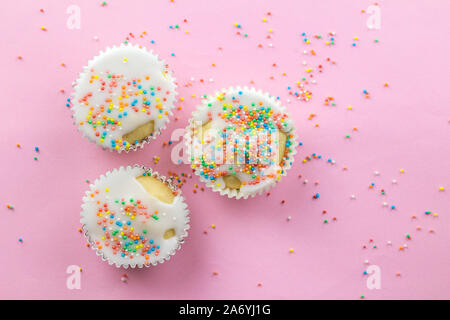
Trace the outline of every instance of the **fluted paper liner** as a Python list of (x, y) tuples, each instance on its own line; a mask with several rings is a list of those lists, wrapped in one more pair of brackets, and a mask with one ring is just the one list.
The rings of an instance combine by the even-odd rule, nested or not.
[[(181, 247), (181, 246), (188, 234), (187, 230), (191, 229), (189, 223), (190, 222), (189, 211), (184, 198), (181, 193), (181, 190), (176, 187), (171, 183), (171, 179), (166, 179), (166, 177), (159, 175), (159, 173), (151, 169), (141, 165), (136, 165), (132, 166), (122, 167), (118, 169), (114, 169), (105, 173), (98, 178), (89, 186), (89, 190), (86, 191), (83, 200), (81, 215), (81, 220), (83, 233), (91, 247), (102, 260), (107, 262), (111, 265), (114, 265), (118, 268), (139, 268), (155, 266), (159, 263), (170, 260), (170, 257), (174, 255)], [(84, 218), (84, 205), (89, 199), (89, 194), (97, 187), (95, 186), (105, 179), (110, 175), (120, 171), (129, 170), (137, 167), (143, 169), (147, 175), (149, 175), (168, 185), (171, 190), (178, 192), (178, 196), (181, 197), (181, 202), (183, 206), (186, 222), (183, 230), (183, 234), (177, 236), (177, 246), (170, 250), (168, 254), (165, 256), (158, 257), (158, 260), (152, 263), (147, 264), (143, 263), (128, 263), (120, 264), (109, 260), (105, 255), (102, 250), (97, 248), (94, 241), (90, 236), (85, 223), (83, 222)]]
[(172, 111), (175, 108), (176, 98), (178, 94), (177, 89), (176, 79), (173, 75), (171, 70), (167, 68), (168, 73), (167, 74), (168, 82), (174, 87), (170, 89), (173, 90), (174, 96), (174, 100), (169, 107), (167, 121), (165, 121), (163, 126), (158, 130), (153, 132), (153, 134), (143, 139), (137, 143), (131, 144), (129, 148), (122, 147), (117, 150), (112, 148), (107, 147), (95, 139), (92, 139), (86, 135), (80, 127), (76, 120), (74, 116), (73, 99), (78, 86), (81, 74), (88, 71), (90, 68), (90, 66), (94, 61), (97, 58), (101, 55), (110, 51), (117, 48), (125, 47), (129, 46), (134, 47), (140, 50), (144, 50), (154, 56), (156, 60), (166, 66), (166, 62), (153, 52), (153, 50), (149, 50), (144, 47), (139, 45), (125, 44), (122, 43), (119, 47), (116, 46), (108, 47), (104, 50), (100, 51), (98, 55), (89, 60), (87, 65), (83, 67), (83, 72), (78, 74), (78, 78), (72, 83), (73, 93), (72, 91), (70, 102), (71, 106), (70, 108), (72, 112), (72, 117), (74, 121), (74, 125), (76, 126), (78, 131), (91, 142), (96, 144), (104, 149), (109, 149), (110, 152), (114, 151), (119, 153), (123, 152), (127, 153), (131, 151), (136, 151), (144, 147), (145, 144), (149, 144), (151, 140), (156, 139), (167, 126), (170, 121), (170, 117), (174, 115)]
[[(202, 108), (208, 108), (207, 103), (214, 101), (217, 96), (223, 93), (227, 93), (230, 91), (241, 91), (247, 95), (262, 96), (271, 101), (271, 107), (282, 113), (286, 113), (290, 119), (292, 119), (286, 111), (284, 106), (272, 96), (261, 90), (257, 90), (254, 88), (242, 87), (238, 86), (236, 87), (231, 87), (217, 91), (213, 95), (209, 95), (207, 99), (203, 100), (201, 104), (192, 112), (192, 116), (189, 121), (184, 138), (186, 146), (187, 154), (189, 161), (191, 158), (191, 149), (193, 129), (195, 125), (194, 122), (196, 118), (200, 116), (200, 112)], [(235, 189), (221, 188), (214, 183), (200, 175), (194, 170), (195, 174), (199, 176), (201, 181), (203, 182), (214, 191), (231, 198), (240, 199), (246, 199), (249, 197), (253, 197), (267, 191), (278, 182), (274, 179), (264, 187), (251, 193), (245, 195)], [(292, 121), (292, 130), (288, 132), (292, 137), (291, 153), (289, 153), (289, 162), (287, 159), (282, 169), (282, 173), (280, 174), (283, 178), (287, 173), (287, 170), (291, 168), (294, 160), (294, 155), (298, 152), (296, 151), (297, 139), (296, 129)]]

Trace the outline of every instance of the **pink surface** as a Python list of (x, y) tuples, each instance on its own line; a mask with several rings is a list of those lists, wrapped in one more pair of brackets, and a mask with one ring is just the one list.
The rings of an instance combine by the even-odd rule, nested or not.
[[(2, 31), (0, 86), (2, 90), (0, 140), (2, 151), (0, 174), (2, 178), (0, 197), (2, 225), (0, 267), (0, 298), (224, 299), (228, 298), (283, 299), (314, 298), (386, 299), (403, 298), (450, 298), (450, 114), (448, 20), (449, 1), (379, 1), (381, 12), (381, 30), (369, 30), (365, 24), (369, 14), (360, 12), (373, 3), (369, 1), (242, 1), (238, 0), (216, 1), (111, 1), (103, 8), (100, 1), (39, 1), (3, 1), (0, 16)], [(193, 176), (182, 188), (191, 210), (191, 232), (182, 248), (168, 263), (146, 270), (119, 270), (104, 263), (86, 246), (83, 236), (78, 232), (81, 198), (88, 186), (86, 182), (113, 168), (134, 163), (149, 165), (164, 175), (169, 171), (190, 172), (189, 165), (177, 165), (169, 162), (171, 147), (162, 147), (174, 129), (184, 127), (200, 96), (231, 85), (252, 85), (280, 97), (295, 121), (301, 141), (293, 168), (269, 196), (262, 196), (246, 201), (230, 200), (208, 190), (191, 192), (199, 178)], [(73, 81), (84, 64), (101, 49), (124, 41), (130, 31), (138, 40), (134, 41), (154, 50), (170, 64), (178, 81), (182, 107), (161, 137), (140, 151), (130, 154), (117, 154), (103, 151), (83, 138), (72, 124), (71, 112), (65, 105)], [(294, 100), (287, 87), (296, 85), (310, 66), (317, 83), (309, 87), (313, 94), (310, 103)], [(368, 290), (363, 272), (372, 263), (381, 268), (381, 289)], [(82, 267), (81, 290), (66, 289), (66, 269), (70, 264)], [(67, 7), (75, 3), (81, 8), (81, 29), (66, 28)], [(330, 31), (336, 31), (335, 46), (324, 45)], [(324, 106), (324, 99), (334, 97), (335, 106)], [(323, 157), (303, 162), (312, 152)], [(312, 43), (304, 44), (302, 31)], [(120, 280), (124, 272), (128, 277), (126, 284)], [(154, 154), (162, 159), (153, 165)], [(321, 34), (324, 39), (314, 39), (313, 34)], [(315, 193), (320, 193), (320, 199), (311, 199)], [(180, 29), (169, 29), (177, 23)], [(363, 90), (371, 94), (367, 100)], [(324, 72), (317, 72), (320, 63)]]

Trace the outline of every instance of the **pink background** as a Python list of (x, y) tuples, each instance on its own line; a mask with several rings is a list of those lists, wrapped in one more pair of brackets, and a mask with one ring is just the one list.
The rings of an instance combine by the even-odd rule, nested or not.
[[(365, 24), (369, 14), (360, 12), (374, 2), (368, 1), (273, 1), (211, 0), (111, 1), (103, 8), (100, 0), (99, 1), (2, 1), (0, 16), (2, 31), (0, 69), (1, 107), (2, 122), (0, 127), (1, 161), (0, 213), (2, 222), (0, 266), (0, 298), (117, 299), (141, 298), (156, 299), (297, 299), (301, 298), (376, 299), (415, 298), (450, 298), (450, 113), (448, 21), (449, 4), (447, 0), (423, 1), (415, 0), (379, 1), (381, 12), (381, 30), (369, 30)], [(189, 165), (177, 165), (169, 162), (171, 147), (162, 147), (174, 129), (184, 127), (200, 96), (231, 85), (252, 85), (280, 97), (295, 121), (301, 141), (293, 168), (268, 197), (264, 195), (247, 201), (230, 200), (208, 190), (191, 192), (199, 178), (193, 176), (182, 188), (191, 210), (191, 232), (181, 250), (168, 263), (146, 270), (119, 270), (104, 263), (86, 246), (83, 236), (78, 232), (81, 198), (88, 186), (86, 182), (113, 168), (134, 163), (149, 165), (164, 175), (169, 171), (190, 173)], [(104, 151), (82, 138), (72, 123), (71, 112), (65, 105), (73, 81), (84, 64), (101, 49), (124, 41), (130, 31), (139, 39), (134, 42), (153, 49), (170, 64), (178, 80), (182, 107), (160, 138), (140, 151), (130, 154), (117, 154)], [(311, 102), (294, 100), (286, 87), (295, 85), (310, 66), (318, 83), (309, 87), (313, 94)], [(365, 259), (381, 268), (381, 290), (368, 290)], [(82, 290), (67, 290), (66, 269), (70, 264), (82, 267)], [(71, 3), (81, 7), (81, 30), (66, 28), (66, 9)], [(330, 31), (336, 31), (334, 47), (324, 45)], [(333, 96), (337, 106), (324, 106), (324, 99)], [(321, 154), (323, 158), (302, 162), (313, 153)], [(302, 31), (312, 42), (308, 45), (303, 42)], [(302, 51), (315, 49), (315, 57)], [(120, 280), (124, 272), (128, 277), (126, 284)], [(313, 34), (321, 34), (324, 40), (314, 39)], [(362, 90), (369, 90), (370, 98), (366, 99)], [(162, 159), (153, 165), (154, 154)], [(179, 30), (169, 29), (175, 24), (180, 24)], [(318, 64), (323, 65), (323, 72), (318, 74)], [(320, 193), (320, 199), (311, 199), (315, 193)], [(327, 163), (328, 158), (335, 160), (336, 164)], [(237, 30), (250, 36), (236, 35)]]

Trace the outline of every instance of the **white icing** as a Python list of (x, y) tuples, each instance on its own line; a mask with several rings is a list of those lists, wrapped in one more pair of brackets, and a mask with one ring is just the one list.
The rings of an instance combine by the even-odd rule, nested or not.
[[(172, 204), (163, 202), (149, 194), (135, 178), (147, 172), (143, 167), (124, 167), (110, 172), (96, 180), (90, 187), (85, 196), (81, 214), (81, 222), (92, 247), (97, 250), (97, 254), (101, 255), (112, 264), (119, 266), (130, 267), (154, 264), (168, 259), (180, 246), (187, 234), (189, 220), (187, 206), (179, 190)], [(105, 234), (104, 226), (97, 224), (99, 220), (108, 216), (114, 211), (114, 218), (107, 220), (112, 220), (113, 224), (106, 222), (106, 231), (111, 235), (116, 229), (120, 232), (134, 228), (133, 232), (147, 237), (149, 241), (153, 239), (153, 244), (159, 247), (159, 255), (150, 252), (148, 261), (140, 254), (142, 250), (137, 250), (137, 254), (133, 254), (133, 258), (122, 256), (121, 250), (115, 254), (111, 244), (115, 242), (109, 239), (110, 244), (106, 247), (104, 238)], [(142, 205), (147, 207), (144, 211), (149, 213), (150, 218), (137, 214), (133, 220), (130, 215), (126, 215), (122, 199), (128, 204), (132, 198), (135, 204), (139, 199)], [(102, 211), (103, 217), (97, 217), (98, 208), (103, 208), (104, 203), (108, 204), (109, 213)], [(173, 228), (176, 236), (168, 239), (163, 238), (164, 233)], [(126, 242), (133, 241), (129, 238), (124, 239), (118, 238), (122, 249)], [(151, 217), (156, 209), (158, 221)], [(98, 249), (97, 241), (102, 245), (102, 249)], [(122, 226), (116, 225), (117, 220)], [(132, 224), (127, 227), (128, 221)], [(124, 230), (123, 225), (129, 229)], [(146, 230), (146, 235), (142, 232)]]
[[(104, 148), (120, 151), (128, 149), (120, 143), (113, 145), (113, 141), (122, 140), (123, 135), (152, 120), (155, 122), (153, 137), (159, 134), (161, 129), (165, 128), (174, 107), (176, 94), (176, 87), (175, 80), (163, 61), (151, 52), (137, 46), (123, 44), (119, 47), (108, 48), (90, 61), (78, 78), (71, 101), (75, 123), (81, 132), (92, 141)], [(101, 123), (95, 131), (89, 121), (104, 121), (103, 116), (120, 122), (120, 124), (109, 124), (104, 127)], [(108, 85), (114, 78), (108, 78), (108, 74), (121, 75), (116, 81), (117, 86), (112, 87)], [(103, 104), (104, 110), (95, 120), (92, 116), (98, 111)], [(93, 94), (87, 99), (89, 106), (82, 100), (89, 93)], [(101, 90), (102, 84), (99, 78), (105, 80), (104, 90)], [(132, 82), (137, 79), (141, 79), (135, 86)], [(95, 108), (93, 114), (89, 114), (91, 107)], [(91, 76), (99, 77), (91, 82)], [(126, 85), (124, 96), (122, 86)], [(144, 104), (144, 98), (151, 104)], [(136, 148), (128, 143), (130, 149)], [(119, 106), (128, 102), (128, 106)], [(143, 113), (142, 108), (148, 108)], [(137, 108), (138, 113), (132, 108)]]
[[(211, 122), (211, 131), (216, 132), (232, 125), (220, 117), (219, 113), (224, 113), (222, 108), (224, 104), (236, 106), (246, 106), (250, 110), (260, 107), (258, 102), (262, 102), (264, 107), (269, 107), (276, 113), (286, 114), (285, 109), (276, 99), (261, 91), (257, 91), (253, 88), (243, 88), (237, 87), (226, 89), (206, 98), (193, 114), (186, 136), (187, 146), (190, 160), (194, 155), (194, 161), (199, 152), (194, 146), (201, 146), (201, 139), (196, 135), (191, 133), (193, 128), (198, 129), (198, 123), (205, 124)], [(288, 134), (294, 135), (290, 140), (292, 152), (289, 154), (284, 166), (282, 168), (277, 161), (272, 161), (271, 164), (260, 172), (256, 172), (257, 175), (262, 174), (268, 175), (273, 174), (275, 178), (267, 178), (259, 183), (250, 185), (248, 184), (243, 185), (238, 192), (227, 188), (222, 177), (218, 177), (215, 182), (205, 178), (200, 173), (203, 167), (195, 168), (195, 173), (200, 176), (200, 179), (215, 190), (233, 197), (239, 198), (253, 196), (263, 191), (268, 189), (276, 183), (290, 166), (292, 165), (296, 142), (295, 129), (291, 120), (288, 116), (281, 131)], [(253, 180), (252, 175), (235, 170), (243, 167), (238, 164), (223, 164), (217, 166), (217, 171), (229, 171), (229, 167), (233, 167), (236, 172), (236, 177), (241, 181), (248, 182)], [(203, 150), (212, 150), (215, 146), (218, 140), (203, 144)], [(278, 139), (279, 138), (275, 138), (271, 147), (278, 148)], [(278, 137), (278, 130), (276, 127), (273, 136)], [(222, 95), (225, 99), (218, 99), (218, 95)], [(239, 100), (239, 102), (233, 102), (233, 97)], [(254, 148), (259, 147), (255, 145), (250, 146)], [(217, 158), (218, 162), (223, 158)], [(253, 102), (256, 106), (251, 106)]]

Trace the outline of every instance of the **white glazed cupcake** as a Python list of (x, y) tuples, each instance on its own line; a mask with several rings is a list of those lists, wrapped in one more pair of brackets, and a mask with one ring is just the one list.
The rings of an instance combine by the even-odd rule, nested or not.
[(83, 199), (81, 218), (82, 228), (89, 244), (103, 260), (118, 267), (131, 268), (155, 265), (169, 259), (180, 247), (183, 242), (189, 228), (189, 212), (181, 192), (163, 177), (147, 168), (137, 165), (133, 167), (121, 167), (103, 175), (92, 184)]
[(206, 98), (193, 114), (186, 132), (185, 140), (187, 144), (187, 152), (193, 169), (203, 182), (208, 186), (224, 195), (238, 199), (257, 195), (270, 188), (284, 176), (293, 163), (296, 141), (295, 127), (285, 109), (277, 100), (269, 95), (253, 88), (231, 87)]
[(150, 51), (142, 47), (122, 44), (118, 47), (108, 48), (100, 53), (90, 61), (74, 84), (74, 92), (71, 99), (73, 114), (75, 122), (82, 134), (103, 148), (120, 152), (123, 151), (136, 150), (158, 135), (168, 122), (176, 101), (176, 85), (171, 73), (166, 64)]

